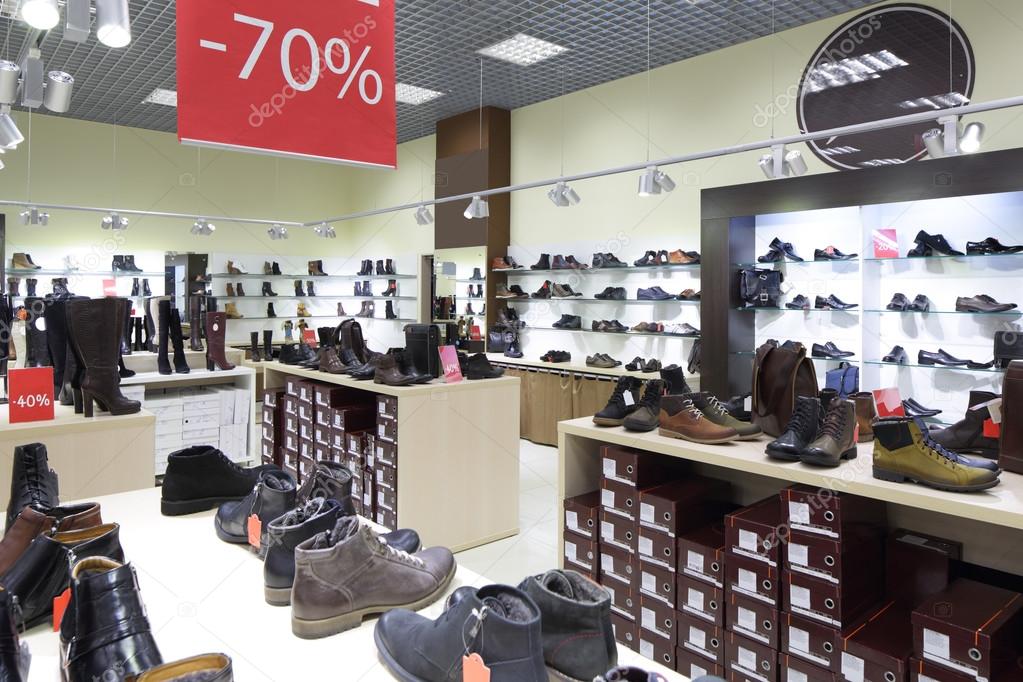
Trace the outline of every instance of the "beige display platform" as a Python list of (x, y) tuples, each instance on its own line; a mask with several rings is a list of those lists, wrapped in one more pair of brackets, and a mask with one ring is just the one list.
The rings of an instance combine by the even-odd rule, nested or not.
[(97, 411), (94, 418), (88, 419), (74, 413), (73, 407), (56, 405), (54, 421), (11, 424), (9, 420), (9, 407), (4, 405), (0, 407), (0, 508), (6, 508), (9, 500), (14, 446), (40, 442), (47, 446), (50, 467), (58, 473), (61, 500), (82, 499), (153, 486), (155, 482), (155, 416), (143, 410), (133, 415), (115, 416)]
[(511, 377), (446, 384), (439, 380), (422, 386), (394, 387), (275, 363), (264, 363), (264, 379), (266, 388), (284, 387), (288, 374), (372, 393), (398, 397), (397, 469), (398, 473), (398, 527), (415, 527), (427, 543), (451, 547), (455, 552), (518, 534), (519, 474), (519, 378)]
[[(718, 445), (704, 445), (660, 436), (657, 432), (631, 433), (620, 427), (604, 428), (595, 426), (589, 418), (559, 422), (559, 500), (598, 489), (601, 472), (600, 448), (606, 444), (620, 445), (692, 461), (697, 473), (732, 482), (738, 502), (745, 504), (759, 500), (795, 482), (889, 502), (888, 520), (890, 527), (902, 527), (963, 542), (965, 560), (1015, 573), (1023, 563), (1023, 476), (1005, 472), (998, 487), (980, 493), (954, 493), (935, 490), (915, 484), (886, 482), (872, 478), (872, 443), (858, 445), (858, 458), (833, 469), (814, 467), (797, 462), (785, 463), (767, 458), (764, 449), (769, 439)], [(558, 524), (559, 553), (563, 555), (563, 524)]]
[[(99, 498), (104, 520), (121, 523), (120, 542), (139, 579), (140, 588), (155, 639), (166, 661), (208, 652), (222, 652), (232, 657), (235, 680), (247, 682), (289, 682), (323, 680), (382, 682), (394, 679), (379, 660), (372, 635), (377, 619), (368, 619), (357, 629), (319, 640), (303, 640), (291, 635), (291, 608), (266, 605), (263, 596), (263, 565), (247, 547), (224, 543), (215, 536), (213, 511), (182, 517), (163, 517), (159, 511), (160, 490), (150, 489)], [(33, 654), (29, 682), (60, 682), (58, 638), (46, 624), (23, 635)], [(465, 585), (480, 587), (492, 582), (468, 569), (459, 568), (447, 593)], [(641, 659), (638, 655), (619, 646), (620, 661), (658, 670), (673, 682), (687, 679)], [(432, 620), (442, 613), (446, 595), (420, 613)]]
[[(122, 356), (125, 364), (126, 368), (138, 372), (157, 372), (157, 354), (146, 351), (136, 351), (131, 354)], [(192, 370), (206, 370), (206, 351), (193, 351), (187, 348), (184, 352), (187, 363)], [(243, 350), (227, 347), (225, 351), (226, 358), (231, 364), (240, 365), (244, 360), (245, 354)]]

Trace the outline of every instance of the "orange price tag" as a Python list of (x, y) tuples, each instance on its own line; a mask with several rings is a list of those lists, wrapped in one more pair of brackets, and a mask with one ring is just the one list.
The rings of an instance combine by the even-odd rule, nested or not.
[(996, 424), (990, 419), (985, 419), (983, 423), (983, 436), (995, 439), (999, 439), (1001, 434), (1000, 431), (1000, 424)]
[(260, 548), (261, 528), (261, 522), (258, 516), (253, 514), (248, 517), (247, 527), (248, 535), (248, 543), (254, 548), (258, 550)]
[(60, 630), (61, 621), (70, 601), (71, 593), (70, 587), (53, 599), (53, 631), (56, 632)]
[(482, 658), (476, 652), (466, 657), (463, 657), (463, 682), (490, 682), (490, 669), (485, 666)]

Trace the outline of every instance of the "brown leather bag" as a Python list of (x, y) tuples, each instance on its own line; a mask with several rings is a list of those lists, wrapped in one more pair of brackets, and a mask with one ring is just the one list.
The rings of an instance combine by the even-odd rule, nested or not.
[(816, 397), (819, 391), (814, 365), (807, 356), (805, 347), (801, 343), (789, 342), (780, 346), (776, 340), (770, 340), (757, 350), (753, 368), (752, 397), (752, 420), (770, 436), (777, 437), (784, 431), (791, 417), (797, 396)]
[(1008, 366), (1003, 383), (1001, 414), (1001, 429), (999, 455), (999, 464), (1003, 470), (1019, 473), (1023, 473), (1023, 360), (1014, 360)]

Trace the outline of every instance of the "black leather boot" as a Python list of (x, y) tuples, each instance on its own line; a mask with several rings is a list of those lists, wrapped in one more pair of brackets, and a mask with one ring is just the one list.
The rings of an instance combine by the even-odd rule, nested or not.
[(392, 259), (386, 259), (385, 264), (385, 273), (388, 275), (393, 275), (397, 274), (394, 264)]
[[(637, 378), (626, 376), (618, 377), (615, 388), (606, 406), (593, 416), (593, 423), (599, 426), (622, 426), (624, 419), (636, 410), (640, 399), (640, 389), (643, 383)], [(627, 394), (631, 395), (629, 399), (625, 399)]]
[(575, 571), (552, 570), (546, 573), (525, 579), (518, 587), (536, 603), (541, 615), (543, 652), (546, 665), (564, 677), (576, 680), (592, 680), (617, 664), (617, 648), (610, 618), (610, 596), (606, 590)]
[(342, 513), (338, 500), (316, 496), (302, 503), (296, 508), (273, 520), (267, 526), (267, 548), (264, 563), (264, 595), (267, 603), (276, 606), (288, 606), (291, 602), (291, 591), (295, 575), (295, 548), (302, 542), (319, 533), (331, 530), (340, 516), (352, 514), (348, 512)]
[(20, 297), (19, 287), (20, 279), (18, 278), (8, 278), (7, 282), (8, 286), (7, 292), (10, 296), (15, 297)]
[(135, 317), (133, 320), (134, 340), (133, 347), (133, 351), (140, 352), (143, 350), (144, 342), (144, 335), (143, 331), (144, 321), (142, 317)]
[(78, 561), (71, 570), (71, 598), (60, 627), (61, 648), (64, 653), (63, 679), (67, 682), (90, 682), (104, 679), (114, 670), (116, 681), (136, 676), (162, 664), (163, 660), (151, 630), (133, 566), (111, 558), (93, 557)]
[(250, 332), (250, 360), (254, 362), (258, 362), (262, 361), (261, 352), (259, 346), (259, 331)]
[(273, 303), (267, 303), (267, 318), (273, 319), (277, 317), (277, 315)]
[(394, 308), (394, 304), (392, 301), (388, 300), (385, 307), (385, 319), (397, 319), (397, 315)]
[(468, 373), (466, 378), (470, 380), (488, 379), (501, 377), (504, 373), (504, 369), (492, 366), (485, 354), (478, 353), (471, 356), (468, 361)]
[(152, 312), (151, 306), (153, 298), (146, 298), (144, 303), (145, 321), (145, 337), (144, 350), (151, 352), (156, 352), (156, 347), (153, 342), (157, 334), (155, 320)]
[(262, 284), (262, 289), (261, 294), (265, 297), (274, 297), (278, 295), (272, 290), (270, 281), (264, 281)]
[(984, 422), (991, 417), (988, 407), (976, 407), (982, 404), (998, 398), (997, 394), (985, 391), (970, 391), (968, 408), (963, 419), (949, 427), (928, 432), (930, 439), (947, 449), (959, 453), (973, 453), (995, 459), (999, 456), (999, 439), (984, 436)]
[(539, 609), (527, 595), (514, 588), (501, 585), (491, 585), (478, 589), (461, 587), (449, 598), (446, 610), (434, 621), (406, 609), (394, 609), (383, 614), (376, 624), (374, 635), (379, 653), (386, 666), (400, 679), (457, 682), (463, 679), (463, 658), (472, 653), (478, 653), (490, 670), (490, 682), (547, 682), (548, 676), (544, 663)]
[(271, 274), (275, 276), (281, 276), (282, 273), (278, 262), (275, 261), (272, 263)]
[(149, 280), (147, 277), (142, 280), (143, 287), (142, 285), (142, 295), (146, 297), (152, 296), (152, 291), (150, 287)]
[(165, 299), (158, 302), (158, 329), (159, 331), (157, 351), (158, 370), (161, 375), (169, 375), (173, 373), (168, 353), (170, 341), (170, 301)]
[(273, 343), (272, 345), (273, 334), (273, 330), (263, 330), (263, 361), (273, 361)]
[(303, 297), (305, 294), (303, 287), (303, 282), (300, 280), (294, 280), (294, 285), (295, 297)]
[[(814, 441), (823, 424), (824, 409), (819, 398), (799, 396), (786, 430), (776, 439), (766, 446), (766, 454), (771, 458), (789, 461), (798, 461), (810, 443)], [(829, 393), (829, 405), (831, 400)]]
[(386, 275), (386, 269), (383, 260), (376, 260), (376, 275), (380, 276), (381, 275)]
[(262, 556), (265, 552), (265, 530), (269, 523), (295, 507), (297, 488), (294, 479), (284, 471), (276, 470), (268, 470), (263, 472), (253, 490), (244, 499), (223, 503), (218, 510), (215, 519), (215, 529), (218, 537), (223, 541), (236, 544), (244, 544), (249, 542), (249, 516), (258, 516), (260, 524), (260, 543), (253, 548)]
[(26, 279), (26, 296), (31, 297), (35, 297), (37, 294), (37, 288), (38, 280), (34, 278)]
[(314, 282), (310, 280), (306, 282), (306, 295), (310, 297), (315, 297), (316, 295), (314, 286)]
[(170, 324), (170, 337), (173, 349), (173, 358), (174, 372), (182, 374), (187, 374), (191, 372), (184, 352), (184, 342), (180, 312), (175, 308), (171, 309)]
[(14, 617), (19, 607), (8, 591), (4, 590), (0, 592), (0, 680), (7, 682), (27, 682), (28, 678), (31, 656), (26, 643), (20, 642), (19, 637), (19, 631)]
[(26, 367), (46, 367), (52, 365), (50, 358), (44, 314), (48, 303), (42, 299), (36, 298), (32, 299), (26, 298), (24, 302), (28, 315), (26, 322)]
[(126, 299), (105, 298), (92, 300), (73, 300), (68, 302), (69, 337), (76, 356), (76, 360), (84, 369), (81, 385), (85, 417), (93, 417), (93, 402), (114, 415), (136, 414), (141, 408), (139, 401), (129, 400), (119, 391), (120, 377), (118, 371), (118, 344), (124, 307), (127, 303)]
[(207, 446), (195, 446), (171, 454), (168, 458), (168, 465), (161, 491), (161, 513), (166, 516), (176, 516), (190, 514), (211, 509), (226, 502), (241, 499), (251, 492), (264, 471), (280, 469), (274, 465), (266, 465), (245, 469), (233, 462), (220, 450)]
[(130, 295), (133, 297), (136, 297), (140, 295), (140, 282), (138, 277), (133, 278), (133, 282)]
[(9, 529), (24, 508), (29, 507), (43, 512), (59, 505), (58, 484), (58, 476), (48, 465), (46, 445), (40, 443), (33, 443), (14, 447), (11, 487), (5, 530)]
[(132, 354), (131, 343), (131, 331), (132, 333), (131, 310), (132, 306), (125, 300), (124, 311), (124, 317), (122, 327), (122, 332), (120, 348), (120, 352), (122, 356)]
[(196, 295), (192, 295), (189, 299), (190, 341), (190, 349), (194, 351), (205, 351), (202, 341), (203, 315), (202, 316), (203, 297)]
[(135, 263), (134, 259), (134, 255), (125, 255), (124, 260), (125, 270), (132, 272), (142, 272), (142, 269), (138, 267)]
[(68, 352), (68, 339), (66, 317), (66, 301), (54, 299), (48, 302), (44, 315), (47, 332), (46, 339), (54, 370), (54, 396), (59, 397), (64, 386)]
[(686, 380), (684, 372), (680, 366), (672, 364), (667, 367), (660, 370), (660, 377), (666, 384), (667, 395), (680, 395), (693, 393)]

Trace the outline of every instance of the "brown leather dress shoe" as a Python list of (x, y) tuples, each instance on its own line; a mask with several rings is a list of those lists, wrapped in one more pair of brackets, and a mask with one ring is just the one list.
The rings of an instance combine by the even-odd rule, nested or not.
[(687, 265), (698, 261), (682, 250), (677, 250), (669, 253), (668, 256), (668, 263), (675, 265)]
[(78, 505), (70, 505), (57, 507), (43, 512), (30, 507), (25, 507), (0, 541), (0, 575), (4, 574), (22, 555), (36, 536), (53, 531), (66, 531), (86, 529), (102, 524), (100, 506), (94, 502)]

